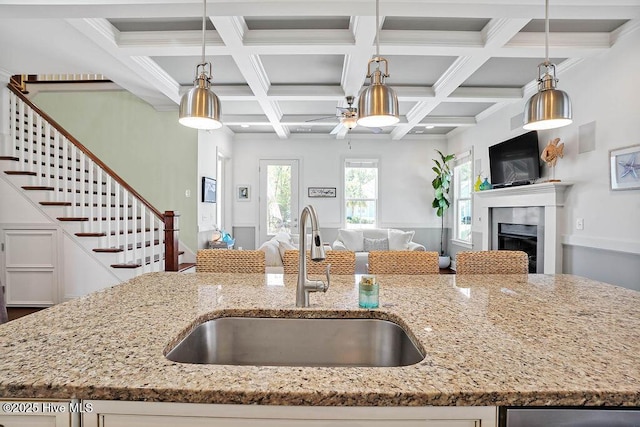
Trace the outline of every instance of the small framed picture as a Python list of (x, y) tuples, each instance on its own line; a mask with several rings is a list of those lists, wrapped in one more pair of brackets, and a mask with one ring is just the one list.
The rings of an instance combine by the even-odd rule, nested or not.
[(313, 198), (336, 198), (336, 187), (308, 187), (308, 197)]
[(236, 187), (236, 200), (239, 201), (250, 201), (251, 194), (251, 190), (249, 185), (240, 185)]
[(625, 190), (640, 189), (640, 145), (636, 145), (617, 149), (610, 150), (610, 168), (611, 190)]
[(202, 202), (207, 203), (216, 203), (216, 180), (212, 178), (202, 176)]

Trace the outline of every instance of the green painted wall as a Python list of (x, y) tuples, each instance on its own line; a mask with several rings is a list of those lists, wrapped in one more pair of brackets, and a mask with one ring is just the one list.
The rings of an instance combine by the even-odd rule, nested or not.
[[(148, 104), (126, 91), (106, 91), (102, 92), (46, 92), (37, 94), (31, 99), (36, 105), (53, 118), (160, 211), (175, 210), (180, 211), (180, 240), (190, 248), (197, 249), (197, 171), (198, 135), (196, 130), (179, 125), (177, 112), (158, 112)], [(185, 197), (185, 190), (191, 190), (191, 198)]]

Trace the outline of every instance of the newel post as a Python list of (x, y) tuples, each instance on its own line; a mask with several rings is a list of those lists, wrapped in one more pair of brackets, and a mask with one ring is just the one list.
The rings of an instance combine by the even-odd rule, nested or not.
[(179, 228), (178, 224), (179, 212), (175, 211), (165, 211), (164, 216), (165, 244), (165, 271), (179, 271)]

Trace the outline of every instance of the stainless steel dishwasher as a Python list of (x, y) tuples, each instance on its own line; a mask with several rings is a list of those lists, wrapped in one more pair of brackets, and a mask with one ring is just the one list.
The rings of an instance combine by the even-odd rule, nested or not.
[(506, 427), (626, 427), (640, 427), (640, 408), (632, 408), (501, 408), (500, 415), (500, 427)]

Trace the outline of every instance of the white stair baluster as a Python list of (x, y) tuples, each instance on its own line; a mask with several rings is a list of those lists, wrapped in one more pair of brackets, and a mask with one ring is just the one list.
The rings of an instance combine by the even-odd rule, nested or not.
[(122, 209), (122, 213), (120, 218), (120, 222), (122, 227), (123, 235), (123, 246), (125, 251), (126, 257), (126, 262), (135, 262), (134, 251), (129, 251), (129, 239), (128, 214), (128, 209), (127, 207), (129, 202), (128, 191), (122, 187), (122, 193), (123, 205), (126, 207)]
[(70, 187), (73, 212), (71, 215), (75, 217), (80, 216), (83, 208), (82, 206), (78, 206), (80, 202), (79, 201), (77, 192), (78, 188), (77, 177), (77, 151), (73, 145), (69, 144), (70, 154), (70, 164), (71, 172), (70, 176), (71, 178)]
[(17, 121), (17, 96), (12, 92), (10, 92), (10, 137), (11, 145), (10, 150), (5, 154), (15, 156), (15, 154), (19, 145), (18, 137), (18, 133), (16, 129), (19, 125)]
[(27, 170), (33, 171), (37, 171), (37, 169), (34, 165), (34, 153), (35, 149), (34, 144), (34, 122), (33, 111), (31, 108), (27, 108), (27, 143), (28, 155), (27, 157), (29, 166)]
[(42, 128), (44, 132), (44, 138), (46, 146), (45, 155), (47, 160), (45, 169), (44, 167), (46, 176), (45, 181), (45, 185), (54, 187), (54, 200), (57, 200), (57, 179), (55, 179), (55, 163), (56, 155), (54, 142), (52, 141), (51, 134), (51, 126), (46, 122), (42, 122)]
[[(146, 213), (144, 204), (140, 204), (140, 212), (139, 210), (140, 221), (139, 225), (141, 230), (146, 229), (145, 219)], [(145, 259), (147, 255), (146, 239), (145, 239), (143, 234), (140, 251), (140, 255), (142, 259)], [(150, 242), (149, 250), (153, 248), (153, 241)], [(143, 271), (144, 272), (152, 271), (145, 267), (144, 266)]]
[(34, 137), (35, 158), (37, 163), (36, 165), (37, 181), (36, 179), (37, 185), (46, 185), (46, 180), (43, 176), (43, 171), (45, 170), (49, 160), (46, 155), (48, 145), (43, 141), (42, 134), (42, 117), (34, 112), (34, 127), (32, 130)]
[(19, 137), (18, 150), (17, 156), (19, 159), (20, 166), (20, 170), (25, 171), (25, 170), (29, 171), (31, 170), (30, 166), (26, 162), (28, 161), (27, 148), (26, 149), (27, 144), (26, 119), (25, 105), (22, 101), (19, 105), (20, 106), (18, 116), (18, 133)]
[(100, 196), (101, 198), (100, 190), (93, 181), (95, 181), (94, 176), (95, 164), (89, 157), (87, 160), (87, 177), (88, 185), (87, 185), (89, 194), (88, 198), (89, 202), (88, 214), (89, 222), (88, 226), (90, 233), (95, 231), (94, 223), (95, 225), (97, 205)]
[[(121, 241), (120, 237), (121, 227), (120, 217), (122, 208), (120, 207), (121, 203), (120, 198), (121, 188), (119, 184), (114, 182), (115, 198), (115, 203), (114, 201), (115, 209), (115, 219), (114, 223), (115, 241), (116, 247), (121, 247)], [(126, 248), (123, 249), (126, 251)]]
[(109, 220), (106, 223), (106, 231), (105, 229), (107, 245), (106, 247), (111, 248), (116, 247), (113, 243), (112, 231), (113, 227), (112, 228), (113, 223), (111, 219), (116, 217), (117, 208), (112, 208), (112, 198), (111, 194), (114, 191), (112, 187), (113, 186), (112, 179), (111, 175), (107, 175), (106, 180), (106, 190), (107, 196), (103, 197), (101, 203), (106, 204), (106, 211), (108, 214), (107, 216)]
[(57, 133), (58, 138), (61, 138), (62, 148), (60, 155), (62, 159), (60, 159), (62, 166), (60, 172), (63, 178), (62, 189), (62, 200), (67, 201), (72, 200), (69, 193), (69, 180), (71, 176), (71, 172), (69, 169), (68, 153), (69, 149), (69, 142), (67, 138), (58, 134)]
[[(95, 165), (96, 171), (96, 187), (99, 194), (96, 200), (96, 204), (97, 226), (95, 231), (102, 234), (103, 228), (103, 222), (102, 218), (105, 218), (107, 222), (110, 220), (109, 210), (107, 208), (105, 213), (105, 209), (103, 209), (103, 200), (108, 200), (110, 193), (107, 187), (103, 185), (103, 170), (97, 165)], [(106, 194), (103, 197), (102, 193)]]

